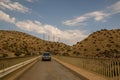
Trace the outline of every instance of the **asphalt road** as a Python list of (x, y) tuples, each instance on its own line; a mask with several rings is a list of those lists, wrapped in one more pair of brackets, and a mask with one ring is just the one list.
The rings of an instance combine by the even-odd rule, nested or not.
[(32, 67), (19, 77), (17, 80), (81, 80), (83, 79), (79, 79), (81, 78), (79, 77), (71, 72), (71, 71), (64, 67), (62, 65), (57, 62), (53, 60), (51, 62), (49, 61), (39, 61)]

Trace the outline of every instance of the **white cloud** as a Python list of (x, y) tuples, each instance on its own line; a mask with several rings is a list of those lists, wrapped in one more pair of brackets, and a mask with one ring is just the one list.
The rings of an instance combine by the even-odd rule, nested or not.
[(110, 13), (106, 13), (101, 11), (94, 11), (96, 12), (92, 12), (85, 15), (86, 16), (89, 18), (92, 18), (96, 21), (104, 21), (107, 16), (108, 18), (109, 14)]
[(85, 34), (87, 31), (82, 30), (84, 31), (76, 30), (65, 30), (67, 31), (63, 31), (61, 35), (62, 39), (63, 37), (63, 42), (67, 43), (68, 44), (72, 44), (72, 45), (77, 43), (75, 42), (78, 42), (82, 40), (88, 36), (88, 35)]
[(40, 0), (25, 0), (30, 3), (37, 2)]
[(10, 15), (9, 15), (4, 12), (0, 10), (0, 20), (11, 23), (15, 23), (15, 18), (14, 17), (10, 17)]
[(106, 18), (107, 18), (115, 14), (116, 14), (120, 13), (120, 1), (117, 2), (109, 7), (103, 10), (99, 11), (95, 11), (87, 13), (84, 14), (80, 16), (73, 19), (64, 21), (62, 22), (64, 25), (71, 26), (78, 26), (82, 25), (83, 26), (87, 24), (85, 23), (89, 20), (93, 20), (92, 19), (95, 21), (100, 22), (98, 21), (105, 22), (106, 22)]
[(83, 16), (81, 16), (74, 19), (65, 21), (62, 23), (68, 26), (78, 26), (82, 25), (82, 26), (87, 24), (83, 23), (86, 19), (87, 21), (87, 17)]
[(107, 13), (101, 12), (103, 11), (96, 11), (94, 12), (87, 13), (81, 16), (71, 20), (64, 21), (63, 24), (69, 26), (81, 26), (79, 25), (83, 26), (87, 24), (84, 22), (90, 19), (94, 19), (96, 21), (105, 21), (105, 18), (110, 15)]
[(14, 2), (11, 0), (0, 0), (0, 7), (3, 9), (7, 9), (13, 11), (13, 10), (24, 13), (29, 11), (29, 9), (18, 2)]
[(40, 22), (38, 21), (33, 22), (29, 20), (25, 20), (27, 21), (18, 21), (16, 24), (16, 26), (24, 30), (29, 31), (33, 31), (39, 33), (45, 33), (44, 29), (40, 26), (42, 26)]
[[(46, 24), (44, 26), (41, 22), (37, 21), (33, 21), (35, 22), (28, 20), (24, 21), (20, 21), (16, 23), (16, 26), (24, 30), (29, 31), (33, 31), (38, 33), (43, 34), (43, 33), (47, 35), (51, 35), (51, 37), (54, 36), (58, 38), (60, 38), (61, 42), (64, 42), (68, 44), (74, 44), (79, 41), (85, 38), (87, 35), (83, 34), (85, 33), (85, 31), (75, 30), (67, 30), (63, 31), (54, 26)], [(58, 40), (57, 38), (56, 40)]]
[(31, 3), (34, 1), (32, 0), (25, 0)]
[(107, 8), (108, 10), (111, 14), (111, 15), (120, 13), (120, 1), (119, 1)]

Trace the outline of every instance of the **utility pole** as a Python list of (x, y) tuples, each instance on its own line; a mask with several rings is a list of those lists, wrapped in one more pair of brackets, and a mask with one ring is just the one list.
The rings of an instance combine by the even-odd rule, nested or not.
[(60, 42), (60, 37), (58, 37), (58, 42)]
[(53, 43), (55, 40), (55, 38), (53, 34)]
[(48, 35), (48, 42), (50, 39), (50, 35)]
[(45, 33), (43, 33), (43, 40), (45, 40)]

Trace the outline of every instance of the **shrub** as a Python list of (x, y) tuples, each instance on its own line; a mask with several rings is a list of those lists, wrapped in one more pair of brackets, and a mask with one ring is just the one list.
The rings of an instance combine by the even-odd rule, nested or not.
[(87, 49), (84, 49), (84, 51), (87, 51)]
[(100, 51), (99, 47), (98, 49), (97, 47), (96, 51)]
[(3, 57), (8, 57), (8, 54), (5, 54), (4, 52)]
[(18, 51), (16, 51), (14, 55), (18, 57), (22, 54)]

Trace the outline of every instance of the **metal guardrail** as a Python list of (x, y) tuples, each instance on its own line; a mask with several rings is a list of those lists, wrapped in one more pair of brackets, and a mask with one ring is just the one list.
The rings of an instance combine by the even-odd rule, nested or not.
[(105, 80), (120, 80), (120, 58), (106, 58), (108, 59), (104, 58), (90, 58), (80, 57), (82, 58), (78, 57), (80, 58), (76, 57), (78, 58), (74, 57), (65, 57), (62, 56), (57, 58), (62, 59), (64, 59), (62, 60), (77, 66), (78, 67), (82, 68), (91, 72), (93, 72), (97, 74), (97, 75), (101, 75), (103, 77), (107, 79)]
[(34, 61), (39, 58), (41, 57), (39, 56), (37, 57), (32, 59), (22, 62), (10, 67), (0, 70), (0, 78), (1, 78), (10, 73), (28, 64)]
[(120, 59), (102, 59), (90, 58), (92, 59), (86, 58), (81, 58), (80, 63), (81, 65), (80, 66), (85, 69), (88, 70), (89, 70), (102, 75), (107, 78), (105, 79), (107, 80), (120, 80)]

